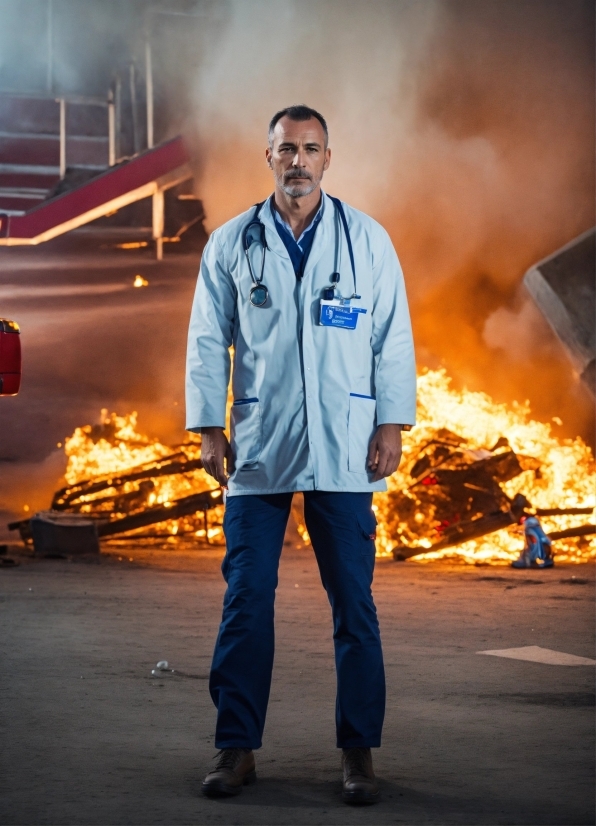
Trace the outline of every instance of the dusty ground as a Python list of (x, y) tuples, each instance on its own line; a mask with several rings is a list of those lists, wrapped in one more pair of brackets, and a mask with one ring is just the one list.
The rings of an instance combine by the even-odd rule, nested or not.
[[(383, 747), (374, 756), (384, 795), (379, 806), (353, 810), (342, 803), (333, 727), (334, 681), (329, 612), (310, 552), (287, 546), (283, 555), (277, 610), (277, 654), (265, 745), (257, 755), (259, 783), (231, 801), (210, 801), (200, 797), (200, 782), (213, 757), (214, 710), (207, 691), (207, 675), (224, 586), (219, 573), (221, 549), (174, 556), (169, 552), (116, 551), (99, 562), (24, 559), (19, 567), (0, 571), (3, 628), (1, 696), (4, 752), (0, 820), (3, 824), (593, 824), (593, 738), (594, 668), (560, 667), (476, 655), (475, 651), (535, 644), (592, 658), (594, 574), (589, 566), (561, 567), (549, 572), (518, 572), (503, 568), (462, 568), (379, 562), (375, 587), (386, 654), (388, 705)], [(150, 669), (163, 657), (186, 675), (154, 680)]]

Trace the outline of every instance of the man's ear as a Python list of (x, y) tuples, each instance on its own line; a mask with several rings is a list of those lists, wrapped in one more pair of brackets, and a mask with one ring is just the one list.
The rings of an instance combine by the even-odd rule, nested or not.
[(272, 168), (272, 157), (271, 148), (268, 146), (265, 151), (267, 165), (271, 168)]
[(331, 157), (331, 151), (329, 148), (325, 150), (325, 160), (323, 168), (324, 172), (325, 171), (329, 168)]

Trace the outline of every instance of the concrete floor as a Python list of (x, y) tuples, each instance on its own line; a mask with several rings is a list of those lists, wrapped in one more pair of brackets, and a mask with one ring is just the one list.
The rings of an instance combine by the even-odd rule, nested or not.
[[(221, 549), (182, 554), (134, 549), (115, 551), (98, 562), (23, 559), (19, 567), (0, 571), (3, 636), (1, 693), (3, 757), (0, 820), (4, 824), (575, 824), (594, 823), (594, 668), (554, 666), (483, 656), (479, 650), (535, 645), (592, 658), (594, 573), (590, 566), (560, 567), (550, 571), (526, 572), (497, 567), (474, 568), (379, 562), (375, 587), (387, 665), (388, 703), (383, 747), (374, 754), (384, 798), (375, 808), (349, 809), (340, 800), (339, 754), (334, 746), (334, 680), (329, 611), (310, 551), (288, 546), (282, 558), (277, 608), (277, 656), (264, 748), (257, 754), (258, 784), (232, 800), (212, 801), (200, 797), (200, 780), (212, 764), (215, 714), (207, 690), (208, 671), (224, 587), (219, 571)], [(149, 672), (162, 657), (186, 675), (155, 679)]]

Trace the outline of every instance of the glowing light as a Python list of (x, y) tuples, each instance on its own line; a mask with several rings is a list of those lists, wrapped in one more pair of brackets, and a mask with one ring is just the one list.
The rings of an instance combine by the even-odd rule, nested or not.
[(124, 249), (135, 249), (144, 248), (148, 246), (148, 241), (139, 241), (137, 242), (126, 242), (115, 245), (115, 248)]
[(136, 274), (133, 283), (133, 287), (138, 288), (144, 287), (148, 286), (149, 282), (139, 274)]

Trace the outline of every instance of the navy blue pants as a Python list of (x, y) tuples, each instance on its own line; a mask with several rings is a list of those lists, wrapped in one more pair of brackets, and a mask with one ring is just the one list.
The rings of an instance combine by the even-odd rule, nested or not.
[[(261, 746), (269, 695), (274, 654), (274, 603), (279, 561), (292, 499), (291, 493), (268, 495), (244, 495), (227, 498), (224, 522), (227, 550), (221, 569), (228, 586), (224, 599), (223, 614), (215, 649), (210, 677), (210, 692), (217, 709), (216, 748), (242, 747), (255, 749)], [(371, 507), (372, 493), (304, 492), (306, 524), (332, 610), (337, 684), (336, 715), (337, 747), (379, 747), (385, 707), (385, 677), (378, 621), (371, 591), (375, 558), (374, 534), (376, 523)]]

